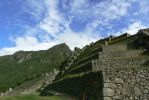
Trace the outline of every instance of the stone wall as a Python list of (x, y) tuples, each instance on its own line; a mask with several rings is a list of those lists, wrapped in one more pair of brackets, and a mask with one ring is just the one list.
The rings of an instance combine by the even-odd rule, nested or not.
[(92, 67), (94, 72), (102, 71), (104, 84), (103, 87), (103, 94), (104, 100), (149, 100), (149, 70), (148, 66), (145, 66), (145, 63), (148, 63), (149, 59), (149, 58), (142, 58), (136, 57), (138, 58), (128, 58), (105, 60), (96, 60), (92, 61)]
[[(115, 38), (107, 38), (96, 42), (91, 45), (84, 48), (83, 49), (81, 53), (81, 58), (76, 56), (75, 61), (71, 62), (68, 67), (69, 67), (67, 71), (66, 70), (62, 76), (46, 89), (49, 90), (53, 90), (62, 92), (74, 95), (75, 96), (79, 97), (79, 100), (82, 100), (82, 96), (84, 96), (89, 100), (149, 100), (149, 55), (146, 55), (145, 51), (148, 51), (145, 46), (148, 46), (148, 36), (146, 41), (142, 40), (142, 44), (138, 44), (138, 38), (141, 36), (137, 35), (129, 36), (129, 34), (125, 34)], [(73, 66), (73, 68), (70, 68), (69, 66)], [(134, 48), (133, 46), (137, 47), (139, 48)], [(83, 72), (83, 77), (82, 75)]]
[(120, 51), (126, 51), (127, 49), (127, 45), (107, 45), (102, 47), (102, 52), (107, 52)]
[(120, 45), (103, 46), (102, 48), (102, 52), (99, 52), (99, 59), (95, 60), (92, 60), (92, 71), (95, 72), (102, 72), (103, 80), (103, 100), (149, 100), (149, 56), (144, 54), (145, 51), (142, 49), (139, 50), (135, 49), (132, 50), (127, 48), (127, 45), (119, 44)]
[[(51, 93), (51, 91), (56, 91), (60, 93), (68, 94), (72, 96), (77, 97), (77, 100), (103, 100), (103, 83), (102, 79), (103, 81), (102, 73), (100, 72), (95, 73), (97, 72), (93, 73), (85, 74), (83, 76), (70, 78), (64, 79), (58, 82), (56, 82), (52, 84), (47, 87), (46, 88), (41, 94), (42, 95), (47, 95)], [(84, 99), (85, 98), (87, 99)]]
[(83, 50), (79, 48), (75, 47), (74, 52), (73, 50), (72, 55), (68, 58), (67, 63), (66, 65), (60, 67), (63, 67), (61, 69), (61, 73), (63, 73), (71, 67), (71, 66), (74, 62), (74, 60), (76, 60), (79, 55), (80, 55)]
[(92, 61), (92, 71), (96, 72), (97, 71), (101, 71), (107, 69), (111, 70), (112, 69), (119, 69), (123, 68), (121, 69), (125, 68), (129, 68), (129, 67), (133, 68), (137, 68), (142, 67), (145, 63), (149, 61), (149, 58), (138, 57), (136, 58), (123, 58), (115, 59), (101, 60), (96, 60)]
[(126, 51), (122, 50), (124, 51), (116, 51), (108, 53), (106, 52), (99, 52), (99, 57), (100, 61), (102, 58), (102, 60), (105, 59), (109, 58), (107, 59), (118, 57), (125, 57), (129, 58), (130, 56), (130, 58), (134, 57), (138, 57), (139, 56), (140, 58), (141, 54), (143, 54), (144, 51), (142, 50), (138, 50), (128, 51), (124, 50)]
[(128, 68), (130, 69), (116, 70), (106, 70), (101, 73), (103, 73), (103, 77), (104, 83), (103, 92), (104, 100), (149, 100), (149, 72), (147, 70), (143, 69), (139, 70), (138, 69), (134, 69)]

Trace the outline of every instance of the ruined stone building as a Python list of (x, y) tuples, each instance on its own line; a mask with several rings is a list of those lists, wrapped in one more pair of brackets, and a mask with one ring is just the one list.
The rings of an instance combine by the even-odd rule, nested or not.
[(87, 46), (75, 53), (75, 57), (71, 57), (71, 59), (65, 61), (62, 65), (60, 69), (61, 69), (55, 80), (54, 79), (53, 83), (46, 87), (44, 91), (43, 90), (43, 94), (51, 90), (57, 91), (70, 94), (70, 95), (75, 96), (80, 100), (82, 100), (82, 98), (87, 98), (87, 100), (149, 100), (149, 29), (142, 29), (144, 30), (139, 30), (137, 34), (133, 35), (130, 35), (127, 33), (117, 37), (111, 36), (107, 38), (103, 39), (100, 40)]

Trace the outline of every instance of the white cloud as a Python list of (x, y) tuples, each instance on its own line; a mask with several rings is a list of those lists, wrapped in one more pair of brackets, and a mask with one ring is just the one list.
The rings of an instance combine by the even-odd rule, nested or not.
[[(131, 0), (131, 2), (134, 2), (137, 7), (138, 7), (136, 11), (132, 12), (132, 14), (136, 16), (140, 16), (140, 15), (145, 17), (145, 14), (148, 19), (149, 7), (149, 0)], [(135, 9), (134, 8), (134, 10), (135, 10)]]
[(33, 16), (35, 21), (35, 18), (37, 20), (41, 19), (42, 15), (43, 17), (43, 12), (46, 10), (44, 2), (43, 2), (39, 0), (38, 1), (38, 2), (37, 4), (37, 0), (26, 0), (21, 2), (24, 4), (22, 7), (23, 12), (30, 14), (30, 18), (31, 17)]
[(62, 26), (64, 27), (66, 23), (66, 21), (58, 10), (57, 5), (58, 7), (58, 0), (46, 0), (44, 1), (47, 7), (47, 16), (42, 20), (44, 21), (41, 21), (37, 27), (45, 31), (50, 35), (53, 37), (56, 37), (58, 33), (59, 34), (62, 30)]
[[(92, 42), (93, 41), (97, 40), (97, 37), (99, 40), (99, 36), (95, 37), (93, 34), (89, 34), (89, 32), (87, 31), (82, 32), (84, 33), (77, 32), (79, 33), (74, 32), (70, 27), (71, 19), (70, 17), (70, 20), (66, 20), (63, 16), (61, 12), (58, 11), (57, 7), (58, 1), (52, 0), (48, 1), (50, 2), (46, 2), (47, 6), (49, 7), (49, 11), (47, 12), (49, 12), (48, 16), (44, 19), (44, 21), (39, 24), (39, 27), (45, 31), (51, 36), (55, 39), (51, 40), (57, 43), (59, 43), (66, 42), (70, 47), (72, 49), (77, 46), (77, 47), (81, 47), (88, 43)], [(77, 0), (75, 3), (74, 1), (75, 8), (79, 8), (80, 6), (79, 7)], [(83, 1), (79, 1), (79, 4), (84, 4), (85, 2), (85, 0), (81, 0)]]
[(64, 32), (65, 33), (61, 34), (57, 37), (57, 41), (60, 43), (64, 41), (67, 43), (65, 44), (68, 44), (72, 50), (74, 47), (83, 47), (83, 46), (92, 42), (95, 41), (101, 37), (91, 34), (93, 33), (87, 33), (87, 31), (84, 35), (84, 33), (76, 33), (71, 30), (72, 29), (67, 28)]
[[(111, 27), (111, 21), (116, 20), (120, 20), (123, 16), (127, 15), (128, 11), (131, 6), (132, 1), (124, 0), (108, 0), (98, 1), (95, 3), (91, 4), (91, 2), (87, 2), (90, 0), (73, 0), (75, 1), (71, 1), (70, 6), (70, 10), (74, 17), (80, 20), (81, 21), (85, 21), (91, 19), (91, 20), (86, 26), (85, 31), (91, 32), (96, 34), (97, 32), (95, 31), (102, 27)], [(68, 9), (68, 7), (63, 7), (67, 9)], [(63, 1), (66, 2), (66, 0)]]
[(21, 37), (17, 37), (15, 41), (16, 45), (17, 46), (21, 47), (26, 46), (32, 46), (38, 44), (38, 40), (36, 38), (32, 37), (23, 37), (25, 38)]
[[(92, 5), (89, 1), (90, 0), (74, 0), (69, 2), (71, 3), (67, 5), (67, 0), (65, 0), (61, 1), (65, 10), (66, 8), (71, 14), (68, 19), (64, 18), (65, 14), (64, 13), (59, 11), (58, 9), (58, 5), (60, 1), (61, 0), (44, 0), (40, 1), (32, 0), (27, 0), (26, 2), (26, 6), (23, 7), (24, 11), (31, 14), (36, 19), (40, 19), (42, 15), (42, 18), (38, 24), (34, 27), (27, 28), (26, 32), (24, 33), (25, 35), (21, 37), (19, 36), (13, 38), (13, 42), (15, 43), (15, 47), (11, 47), (5, 48), (0, 49), (0, 56), (3, 55), (13, 54), (15, 52), (21, 50), (29, 51), (30, 50), (45, 50), (53, 46), (54, 45), (65, 42), (65, 43), (69, 45), (71, 49), (72, 49), (77, 46), (77, 47), (81, 47), (91, 42), (101, 38), (99, 31), (97, 31), (97, 29), (105, 27), (112, 27), (111, 22), (112, 21), (116, 20), (120, 20), (123, 16), (127, 15), (127, 14), (132, 2), (137, 2), (137, 0), (104, 0)], [(70, 27), (70, 25), (72, 22), (72, 16), (77, 19), (81, 21), (86, 21), (84, 20), (92, 19), (81, 32), (77, 32), (73, 31)], [(135, 22), (131, 24), (126, 28), (123, 29), (119, 32), (113, 34), (118, 35), (122, 33), (128, 32), (128, 33), (132, 34), (136, 33), (138, 29), (144, 28), (147, 26), (145, 26), (140, 22)], [(142, 3), (142, 6), (146, 5)], [(45, 14), (44, 18), (43, 14)]]
[[(77, 33), (72, 30), (69, 25), (71, 22), (71, 20), (65, 20), (61, 14), (57, 9), (57, 2), (59, 1), (51, 0), (45, 0), (46, 7), (48, 8), (47, 11), (48, 11), (46, 16), (36, 27), (29, 29), (31, 28), (27, 28), (30, 30), (27, 30), (25, 36), (21, 37), (15, 37), (12, 39), (16, 46), (15, 47), (5, 48), (1, 49), (0, 52), (0, 56), (5, 55), (7, 55), (15, 53), (17, 51), (22, 50), (27, 51), (34, 50), (32, 51), (41, 50), (45, 50), (53, 46), (54, 45), (65, 42), (65, 43), (69, 45), (72, 50), (73, 50), (73, 48), (77, 46), (77, 47), (81, 47), (89, 43), (98, 39), (99, 39), (99, 36), (95, 35), (92, 34), (86, 31), (87, 32), (81, 33)], [(39, 39), (41, 37), (43, 37), (41, 38), (46, 40), (41, 40), (45, 42), (39, 42), (39, 41), (36, 37), (36, 35), (39, 35)], [(39, 30), (45, 31), (47, 34), (38, 33)], [(51, 36), (53, 37), (52, 41), (50, 38), (47, 37)], [(94, 27), (96, 26), (95, 24)]]
[(87, 1), (89, 0), (75, 0), (71, 2), (71, 8), (70, 8), (72, 13), (75, 15), (79, 15), (80, 19), (82, 20), (86, 18), (93, 17), (101, 21), (103, 21), (103, 19), (107, 21), (111, 21), (110, 20), (119, 18), (125, 15), (126, 14), (128, 9), (131, 5), (131, 1), (125, 0), (105, 0), (92, 5)]
[(139, 2), (140, 6), (140, 13), (144, 13), (145, 14), (149, 13), (149, 1), (147, 0), (142, 0)]
[(57, 35), (57, 36), (54, 40), (46, 42), (40, 42), (36, 39), (38, 38), (32, 37), (17, 37), (15, 40), (16, 46), (14, 47), (12, 47), (0, 49), (0, 56), (13, 54), (17, 51), (23, 50), (26, 51), (33, 51), (44, 50), (48, 49), (53, 46), (57, 44), (63, 43), (64, 42), (69, 45), (69, 47), (73, 50), (74, 47), (83, 47), (85, 45), (90, 43), (94, 41), (94, 42), (98, 39), (100, 38), (98, 37), (92, 37), (95, 35), (89, 34), (80, 34), (82, 33), (78, 34), (73, 32), (72, 30), (68, 29), (62, 34)]
[(14, 52), (22, 50), (27, 51), (31, 51), (44, 50), (48, 49), (54, 45), (58, 44), (55, 42), (49, 42), (51, 43), (47, 42), (42, 42), (42, 43), (37, 40), (37, 38), (33, 37), (17, 37), (15, 40), (16, 47), (15, 45), (15, 47), (11, 47), (5, 48), (0, 49), (0, 56), (6, 55), (10, 55), (16, 53)]
[(128, 33), (132, 35), (137, 33), (139, 31), (137, 30), (143, 29), (148, 27), (144, 25), (139, 21), (137, 21), (131, 24), (126, 28), (122, 29), (120, 32), (114, 33), (113, 34), (117, 36), (123, 34), (124, 33)]
[(139, 22), (134, 22), (133, 24), (129, 25), (130, 26), (126, 29), (123, 29), (123, 33), (124, 31), (131, 34), (132, 34), (132, 35), (137, 33), (139, 29), (147, 28), (147, 27), (143, 25)]
[(110, 0), (112, 1), (107, 1), (103, 2), (97, 6), (99, 7), (97, 8), (101, 8), (101, 12), (97, 12), (98, 14), (99, 15), (103, 15), (101, 16), (107, 19), (105, 20), (109, 20), (119, 18), (125, 15), (126, 13), (127, 15), (127, 11), (131, 4), (131, 3), (126, 0)]

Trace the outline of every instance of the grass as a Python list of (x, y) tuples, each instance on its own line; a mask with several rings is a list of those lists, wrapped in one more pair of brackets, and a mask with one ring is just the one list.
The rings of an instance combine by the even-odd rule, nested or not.
[(44, 97), (33, 95), (24, 95), (20, 96), (8, 96), (0, 97), (0, 100), (75, 100), (70, 98), (71, 97), (61, 96), (51, 96), (47, 97), (49, 96)]

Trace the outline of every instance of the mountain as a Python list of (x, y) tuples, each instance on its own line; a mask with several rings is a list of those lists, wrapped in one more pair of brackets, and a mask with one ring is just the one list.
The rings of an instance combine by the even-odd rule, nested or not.
[(37, 51), (19, 51), (12, 55), (2, 56), (0, 58), (0, 92), (4, 92), (7, 90), (15, 88), (17, 86), (18, 86), (27, 81), (35, 79), (42, 76), (43, 74), (47, 73), (52, 72), (55, 70), (59, 70), (58, 66), (70, 56), (72, 52), (71, 51), (68, 46), (64, 43), (55, 46), (47, 50)]
[(66, 61), (62, 63), (60, 67), (60, 71), (53, 82), (43, 89), (40, 95), (47, 95), (56, 94), (60, 93), (61, 95), (68, 94), (72, 96), (77, 97), (77, 100), (149, 100), (149, 44), (149, 29), (143, 29), (139, 30), (137, 34), (133, 35), (126, 33), (117, 37), (113, 36), (108, 37), (104, 39), (98, 40), (97, 42), (86, 45), (83, 49), (76, 48), (72, 55)]
[(20, 51), (13, 55), (0, 57), (0, 89), (2, 92), (0, 95), (5, 97), (0, 97), (1, 98), (5, 100), (12, 98), (16, 98), (13, 100), (31, 100), (35, 98), (34, 100), (38, 99), (59, 100), (148, 100), (149, 98), (149, 50), (149, 29), (143, 29), (132, 35), (126, 33), (119, 36), (110, 36), (106, 38), (97, 41), (86, 46), (81, 49), (76, 47), (72, 53), (69, 47), (65, 44), (61, 44), (53, 47), (48, 50), (42, 51), (35, 51), (37, 52), (29, 51), (28, 52)]

